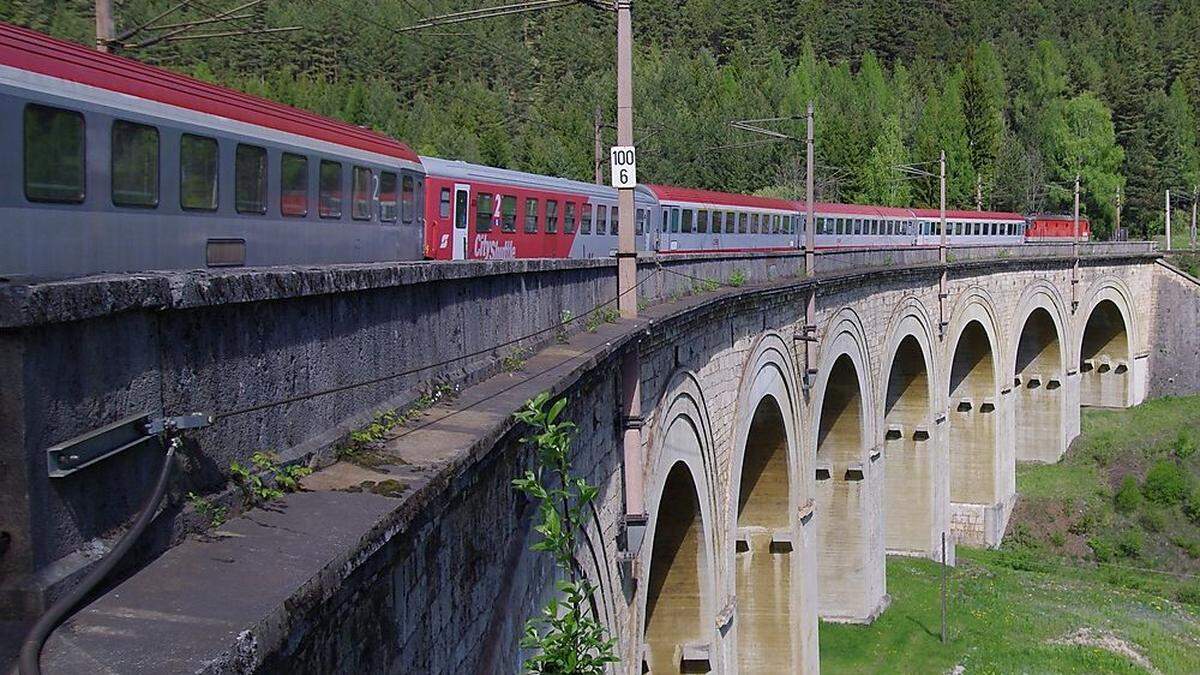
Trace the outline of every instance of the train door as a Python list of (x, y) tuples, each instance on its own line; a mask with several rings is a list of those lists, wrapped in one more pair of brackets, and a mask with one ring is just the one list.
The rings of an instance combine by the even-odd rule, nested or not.
[(455, 183), (455, 196), (453, 207), (452, 260), (464, 260), (467, 255), (468, 226), (470, 197), (470, 186), (466, 184), (459, 184)]

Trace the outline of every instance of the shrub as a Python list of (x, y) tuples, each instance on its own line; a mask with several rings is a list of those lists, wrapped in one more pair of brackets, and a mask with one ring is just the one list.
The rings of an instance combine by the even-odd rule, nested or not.
[(1117, 545), (1117, 549), (1121, 556), (1128, 558), (1136, 558), (1140, 556), (1143, 545), (1141, 533), (1131, 530), (1124, 533), (1119, 539)]
[(1116, 546), (1109, 539), (1102, 537), (1092, 537), (1087, 542), (1093, 553), (1093, 557), (1099, 562), (1109, 562), (1116, 556)]
[(1059, 531), (1054, 531), (1050, 536), (1050, 540), (1053, 545), (1058, 547), (1062, 547), (1065, 543), (1065, 536), (1063, 532)]
[(1176, 596), (1179, 602), (1193, 605), (1200, 606), (1200, 583), (1195, 583), (1181, 587), (1178, 591)]
[(1181, 503), (1188, 494), (1189, 488), (1189, 477), (1185, 470), (1172, 461), (1166, 460), (1157, 461), (1147, 474), (1143, 490), (1145, 497), (1155, 503), (1168, 506)]
[(1185, 514), (1193, 523), (1200, 524), (1200, 488), (1195, 488), (1189, 495), (1183, 505), (1183, 510)]
[(1166, 526), (1166, 517), (1163, 511), (1155, 508), (1149, 508), (1141, 514), (1140, 522), (1143, 528), (1147, 531), (1155, 533), (1162, 532)]
[(1181, 536), (1172, 536), (1170, 539), (1171, 543), (1184, 550), (1189, 557), (1195, 559), (1200, 558), (1200, 541), (1191, 540)]
[(1122, 482), (1120, 487), (1115, 496), (1115, 506), (1118, 512), (1123, 513), (1130, 513), (1136, 510), (1140, 505), (1142, 501), (1142, 495), (1139, 489), (1136, 478), (1132, 475), (1126, 475)]
[(1175, 454), (1181, 459), (1185, 460), (1194, 455), (1200, 446), (1193, 435), (1190, 430), (1185, 428), (1180, 430), (1175, 445)]

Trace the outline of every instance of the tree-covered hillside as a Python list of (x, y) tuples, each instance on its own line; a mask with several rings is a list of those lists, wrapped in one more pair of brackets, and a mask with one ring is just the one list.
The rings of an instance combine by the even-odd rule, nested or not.
[[(636, 124), (642, 179), (727, 190), (798, 194), (802, 186), (804, 145), (733, 130), (730, 120), (781, 117), (771, 127), (802, 140), (805, 101), (815, 100), (819, 198), (933, 206), (937, 197), (936, 179), (897, 169), (901, 164), (935, 172), (939, 149), (947, 151), (950, 205), (973, 208), (978, 184), (984, 207), (1025, 211), (1068, 211), (1074, 174), (1082, 175), (1083, 207), (1103, 235), (1113, 223), (1118, 188), (1124, 197), (1123, 223), (1140, 236), (1162, 230), (1163, 190), (1176, 193), (1182, 223), (1200, 174), (1197, 107), (1200, 102), (1200, 0), (967, 0), (638, 0), (634, 3)], [(598, 105), (607, 123), (614, 121), (614, 17), (585, 5), (400, 34), (395, 29), (429, 15), (484, 5), (466, 0), (267, 0), (234, 25), (303, 26), (293, 33), (161, 43), (129, 55), (388, 132), (425, 153), (584, 179), (593, 175), (593, 114)], [(92, 40), (91, 0), (0, 0), (0, 18), (77, 40)], [(177, 0), (117, 0), (118, 34), (177, 4)], [(242, 3), (231, 0), (196, 0), (170, 19), (201, 18)]]

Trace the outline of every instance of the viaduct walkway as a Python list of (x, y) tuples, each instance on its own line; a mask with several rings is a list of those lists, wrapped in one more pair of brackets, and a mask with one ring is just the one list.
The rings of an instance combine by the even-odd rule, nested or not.
[[(0, 393), (5, 432), (0, 481), (0, 526), (13, 540), (0, 562), (0, 599), (10, 615), (32, 614), (86, 570), (134, 511), (158, 466), (154, 447), (123, 453), (63, 480), (46, 477), (45, 447), (141, 410), (216, 413), (217, 424), (191, 434), (175, 497), (163, 509), (125, 579), (61, 627), (46, 645), (46, 668), (152, 672), (512, 672), (519, 666), (521, 625), (544, 603), (553, 573), (544, 557), (531, 553), (533, 508), (509, 484), (532, 460), (510, 413), (545, 389), (570, 398), (565, 414), (578, 424), (575, 468), (601, 489), (578, 561), (598, 589), (593, 608), (618, 640), (623, 672), (817, 672), (819, 619), (868, 623), (887, 609), (886, 553), (940, 558), (940, 538), (975, 546), (998, 546), (1014, 503), (1016, 461), (1055, 462), (1079, 431), (1079, 406), (1129, 406), (1156, 395), (1200, 390), (1200, 367), (1195, 360), (1200, 301), (1195, 281), (1164, 264), (1146, 244), (1086, 245), (1078, 262), (1059, 245), (955, 249), (944, 267), (933, 250), (843, 251), (819, 255), (816, 278), (804, 278), (802, 254), (669, 256), (639, 260), (640, 318), (606, 321), (616, 288), (612, 261), (533, 261), (160, 274), (7, 287), (0, 292), (0, 372), (13, 386)], [(203, 522), (181, 495), (194, 490), (231, 505), (238, 497), (224, 487), (226, 466), (264, 448), (322, 468), (304, 482), (308, 489), (195, 537)], [(336, 462), (335, 448), (376, 411), (409, 406), (439, 381), (459, 387), (363, 457)], [(644, 467), (622, 467), (621, 357), (627, 349), (640, 352)], [(624, 471), (642, 471), (650, 523), (632, 563), (623, 563)], [(805, 327), (805, 304), (816, 293), (817, 321)]]

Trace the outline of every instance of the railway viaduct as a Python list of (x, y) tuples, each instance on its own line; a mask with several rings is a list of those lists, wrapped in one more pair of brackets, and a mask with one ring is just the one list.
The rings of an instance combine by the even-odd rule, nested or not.
[[(1056, 462), (1079, 432), (1080, 406), (1134, 406), (1147, 396), (1200, 390), (1196, 328), (1200, 305), (1196, 282), (1166, 265), (1144, 244), (1086, 245), (1080, 259), (1053, 245), (956, 249), (947, 265), (923, 250), (849, 251), (820, 255), (817, 276), (805, 279), (802, 255), (649, 257), (638, 265), (643, 315), (634, 321), (595, 322), (569, 336), (545, 328), (565, 316), (582, 317), (614, 294), (611, 261), (554, 261), (430, 267), (259, 271), (152, 278), (109, 280), (9, 289), (3, 308), (6, 381), (19, 382), (0, 410), (19, 432), (1, 459), (20, 467), (2, 524), (17, 545), (2, 559), (7, 606), (38, 606), (71, 576), (46, 570), (86, 566), (73, 551), (128, 515), (129, 505), (83, 510), (100, 484), (144, 492), (148, 473), (133, 459), (74, 486), (48, 481), (37, 464), (46, 445), (147, 404), (175, 411), (245, 406), (191, 439), (195, 465), (217, 466), (262, 447), (286, 448), (283, 457), (324, 467), (273, 510), (249, 512), (207, 537), (173, 546), (198, 520), (182, 502), (160, 514), (153, 559), (58, 630), (46, 647), (47, 662), (65, 668), (101, 664), (124, 673), (134, 661), (155, 670), (268, 671), (511, 672), (519, 667), (521, 625), (545, 600), (552, 574), (545, 557), (532, 553), (532, 508), (508, 484), (532, 459), (510, 414), (539, 390), (569, 397), (566, 415), (576, 422), (575, 467), (601, 489), (577, 562), (598, 588), (592, 608), (617, 639), (623, 672), (817, 672), (819, 620), (869, 623), (887, 609), (886, 554), (940, 557), (943, 532), (951, 545), (998, 546), (1016, 499), (1015, 466), (1020, 461)], [(426, 411), (420, 423), (391, 432), (370, 462), (334, 461), (330, 448), (374, 411), (408, 403), (435, 376), (462, 381), (461, 394)], [(642, 420), (620, 420), (621, 357), (629, 349), (640, 353)], [(440, 364), (354, 389), (326, 388), (319, 403), (295, 395), (372, 373), (397, 360)], [(105, 383), (41, 382), (36, 367), (68, 351)], [(633, 470), (641, 473), (649, 520), (640, 543), (625, 527), (624, 485)], [(640, 423), (644, 464), (623, 467), (621, 434)], [(105, 361), (74, 344), (83, 328), (104, 329)], [(132, 350), (115, 345), (136, 335), (152, 356), (130, 365)], [(806, 327), (804, 305), (815, 292), (816, 322)], [(41, 507), (59, 517), (53, 524), (27, 517)], [(132, 622), (136, 616), (167, 617), (152, 629)], [(180, 481), (199, 486), (203, 472), (192, 467)], [(74, 421), (45, 423), (48, 410)]]

